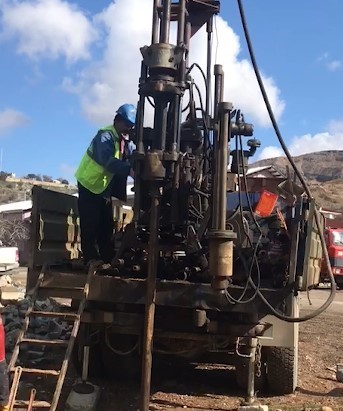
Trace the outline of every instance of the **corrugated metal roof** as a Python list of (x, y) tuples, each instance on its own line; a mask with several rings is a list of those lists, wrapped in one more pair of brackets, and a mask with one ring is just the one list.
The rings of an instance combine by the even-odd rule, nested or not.
[(24, 201), (16, 202), (5, 204), (0, 205), (0, 213), (7, 212), (23, 211), (30, 210), (32, 207), (32, 202), (31, 200), (28, 200)]
[(248, 169), (247, 173), (246, 173), (247, 175), (262, 171), (270, 168), (272, 166), (270, 165), (266, 165), (268, 166), (253, 167)]

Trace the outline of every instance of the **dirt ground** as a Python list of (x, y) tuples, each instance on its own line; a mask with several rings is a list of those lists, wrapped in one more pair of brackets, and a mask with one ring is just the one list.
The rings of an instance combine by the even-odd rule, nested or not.
[[(268, 405), (271, 411), (276, 409), (298, 411), (304, 410), (308, 411), (317, 410), (324, 406), (328, 406), (337, 411), (343, 410), (343, 383), (336, 382), (335, 373), (329, 369), (335, 369), (337, 363), (343, 362), (343, 334), (342, 330), (343, 314), (343, 291), (339, 291), (335, 301), (328, 311), (316, 318), (300, 325), (299, 366), (299, 376), (298, 387), (295, 394), (282, 397), (269, 397), (259, 396), (261, 403)], [(183, 369), (184, 368), (159, 370), (153, 374), (152, 398), (150, 410), (154, 411), (187, 409), (197, 411), (206, 410), (225, 411), (237, 409), (244, 397), (244, 392), (240, 391), (236, 384), (233, 370), (224, 366), (205, 366)], [(136, 411), (138, 407), (139, 395), (139, 386), (134, 384), (97, 381), (103, 388), (100, 402), (98, 409), (102, 411)], [(320, 305), (328, 295), (328, 290), (317, 290), (312, 293), (312, 309)], [(304, 295), (302, 305), (302, 314), (308, 312), (310, 308)]]
[[(334, 303), (326, 312), (312, 320), (300, 324), (299, 361), (299, 374), (298, 387), (295, 394), (282, 397), (265, 397), (262, 392), (259, 396), (260, 403), (268, 405), (270, 410), (297, 411), (311, 411), (318, 410), (323, 406), (331, 407), (335, 411), (343, 411), (343, 384), (336, 381), (334, 369), (337, 363), (343, 363), (343, 334), (342, 330), (343, 316), (343, 290), (339, 290)], [(245, 394), (236, 386), (234, 371), (228, 367), (207, 365), (190, 368), (170, 368), (153, 372), (152, 395), (150, 409), (154, 411), (187, 409), (197, 411), (225, 411), (237, 409)], [(103, 411), (136, 411), (138, 407), (140, 386), (136, 383), (105, 381), (93, 381), (102, 387), (100, 402), (96, 410)], [(312, 306), (309, 306), (306, 295), (301, 297), (301, 314), (307, 313), (322, 304), (329, 294), (327, 289), (311, 291)], [(76, 376), (75, 371), (71, 365), (68, 373), (59, 411), (64, 410), (65, 401)], [(39, 386), (43, 386), (47, 394), (51, 390), (40, 381)]]

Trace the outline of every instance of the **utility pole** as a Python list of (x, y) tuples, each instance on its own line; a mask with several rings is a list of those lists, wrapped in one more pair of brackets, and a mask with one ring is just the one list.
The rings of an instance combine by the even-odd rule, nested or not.
[(1, 148), (0, 151), (0, 172), (4, 170), (2, 170), (3, 162), (3, 148)]

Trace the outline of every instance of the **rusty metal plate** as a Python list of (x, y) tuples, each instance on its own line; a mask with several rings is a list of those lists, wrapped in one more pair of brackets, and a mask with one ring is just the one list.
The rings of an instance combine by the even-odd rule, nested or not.
[[(210, 284), (198, 284), (179, 281), (171, 281), (157, 280), (156, 297), (156, 306), (163, 306), (185, 308), (194, 308), (210, 310), (218, 310), (226, 312), (247, 313), (258, 313), (262, 316), (269, 312), (268, 311), (260, 298), (255, 298), (248, 304), (232, 304), (226, 299), (224, 295), (220, 296), (212, 289)], [(127, 279), (116, 277), (95, 275), (92, 280), (90, 286), (89, 301), (117, 304), (130, 304), (145, 305), (146, 282), (142, 279)], [(67, 298), (81, 298), (82, 293), (80, 289), (83, 285), (85, 280), (85, 275), (81, 273), (77, 274), (57, 272), (48, 272), (45, 276), (40, 293), (44, 296)], [(289, 293), (289, 291), (286, 287), (282, 289), (260, 289), (267, 300), (275, 307), (279, 306)], [(230, 286), (229, 291), (236, 299), (241, 295), (243, 288), (236, 286)], [(253, 290), (248, 290), (245, 299), (249, 298), (253, 294)]]

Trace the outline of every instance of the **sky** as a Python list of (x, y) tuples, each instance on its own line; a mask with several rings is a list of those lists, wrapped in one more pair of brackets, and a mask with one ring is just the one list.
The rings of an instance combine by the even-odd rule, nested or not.
[[(22, 176), (28, 173), (37, 173), (73, 180), (73, 174), (85, 150), (99, 127), (110, 124), (116, 110), (122, 103), (137, 103), (138, 80), (141, 60), (140, 47), (150, 44), (151, 30), (152, 0), (0, 0), (0, 149), (2, 153), (1, 169)], [(343, 0), (290, 0), (286, 1), (264, 0), (243, 0), (250, 33), (260, 71), (282, 134), (292, 154), (297, 155), (317, 151), (343, 148), (343, 114), (342, 110), (343, 50), (341, 46), (343, 5)], [(244, 112), (246, 122), (254, 123), (255, 135), (263, 144), (253, 159), (271, 158), (282, 154), (269, 120), (251, 65), (239, 17), (236, 0), (222, 0), (220, 14), (216, 17), (213, 44), (215, 62), (223, 65), (225, 73), (225, 99)], [(206, 57), (206, 33), (202, 29), (191, 41), (190, 60), (204, 66)], [(194, 76), (202, 90), (201, 77)]]

